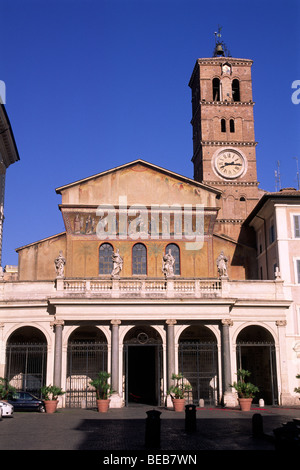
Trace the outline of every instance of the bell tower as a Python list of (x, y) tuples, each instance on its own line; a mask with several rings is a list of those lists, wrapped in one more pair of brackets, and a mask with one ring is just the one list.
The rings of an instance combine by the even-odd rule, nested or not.
[(192, 93), (192, 108), (193, 150), (194, 180), (219, 188), (222, 192), (218, 222), (218, 231), (235, 239), (239, 236), (240, 225), (256, 204), (260, 198), (257, 179), (256, 162), (256, 145), (254, 133), (254, 127), (251, 72), (252, 60), (232, 58), (227, 51), (224, 43), (220, 40), (221, 36), (220, 31), (216, 35), (216, 43), (212, 58), (202, 58), (197, 60), (189, 83)]

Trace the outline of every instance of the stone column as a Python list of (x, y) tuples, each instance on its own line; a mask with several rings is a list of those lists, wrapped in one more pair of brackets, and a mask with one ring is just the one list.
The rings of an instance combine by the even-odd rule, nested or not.
[(62, 359), (62, 331), (64, 323), (64, 321), (62, 320), (55, 320), (52, 325), (53, 325), (55, 333), (55, 337), (54, 360), (53, 383), (54, 386), (61, 387), (61, 381)]
[(114, 391), (118, 392), (119, 388), (119, 326), (122, 322), (119, 320), (112, 320), (111, 323), (112, 327), (111, 342), (111, 384)]
[(114, 408), (118, 408), (122, 406), (122, 400), (119, 394), (119, 326), (122, 322), (119, 320), (111, 320), (112, 329), (111, 338), (111, 385), (114, 392), (111, 399), (110, 407)]
[(236, 401), (232, 392), (232, 388), (230, 386), (232, 380), (231, 377), (231, 355), (230, 346), (229, 327), (233, 325), (232, 319), (221, 319), (222, 326), (221, 331), (221, 341), (222, 365), (222, 383), (223, 395), (222, 399), (224, 405), (234, 406)]
[(174, 329), (174, 325), (178, 322), (175, 320), (168, 320), (166, 321), (167, 327), (167, 390), (172, 384), (172, 380), (171, 378), (173, 373), (175, 373), (175, 344)]

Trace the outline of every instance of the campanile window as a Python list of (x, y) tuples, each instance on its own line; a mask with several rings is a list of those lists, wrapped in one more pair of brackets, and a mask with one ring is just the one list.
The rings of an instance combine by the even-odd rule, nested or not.
[(240, 101), (240, 83), (238, 79), (234, 79), (232, 82), (232, 89), (233, 101), (236, 101), (234, 102)]
[(212, 83), (213, 87), (213, 101), (220, 101), (220, 79), (218, 78), (214, 78)]

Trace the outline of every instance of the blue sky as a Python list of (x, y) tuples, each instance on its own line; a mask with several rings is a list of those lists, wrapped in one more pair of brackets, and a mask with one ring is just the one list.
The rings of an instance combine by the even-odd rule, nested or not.
[(140, 158), (186, 176), (193, 177), (192, 156), (191, 96), (188, 84), (197, 57), (212, 57), (214, 45), (214, 33), (221, 24), (224, 40), (233, 57), (253, 59), (252, 75), (258, 170), (259, 187), (269, 191), (275, 191), (275, 171), (280, 160), (281, 187), (297, 186), (295, 157), (300, 158), (300, 106), (292, 103), (292, 82), (300, 79), (300, 51), (299, 47), (300, 5), (299, 0), (261, 1), (141, 0), (0, 0), (1, 35), (0, 78), (6, 84), (6, 108), (13, 129), (21, 160), (8, 169), (6, 183), (4, 236), (2, 265), (17, 264), (16, 248), (63, 231), (64, 227), (59, 209), (60, 197), (54, 192), (57, 187)]

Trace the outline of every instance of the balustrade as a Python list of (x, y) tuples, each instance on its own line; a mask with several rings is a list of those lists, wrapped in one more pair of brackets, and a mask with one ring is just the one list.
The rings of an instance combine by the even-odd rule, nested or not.
[(65, 279), (63, 282), (63, 288), (65, 292), (76, 293), (85, 293), (114, 295), (115, 296), (119, 294), (123, 296), (127, 293), (130, 294), (135, 293), (136, 295), (143, 296), (151, 294), (158, 294), (176, 296), (188, 295), (192, 294), (196, 297), (201, 297), (202, 294), (206, 294), (221, 295), (222, 287), (221, 279), (153, 279), (149, 278), (145, 279), (126, 279), (119, 279), (80, 280)]

